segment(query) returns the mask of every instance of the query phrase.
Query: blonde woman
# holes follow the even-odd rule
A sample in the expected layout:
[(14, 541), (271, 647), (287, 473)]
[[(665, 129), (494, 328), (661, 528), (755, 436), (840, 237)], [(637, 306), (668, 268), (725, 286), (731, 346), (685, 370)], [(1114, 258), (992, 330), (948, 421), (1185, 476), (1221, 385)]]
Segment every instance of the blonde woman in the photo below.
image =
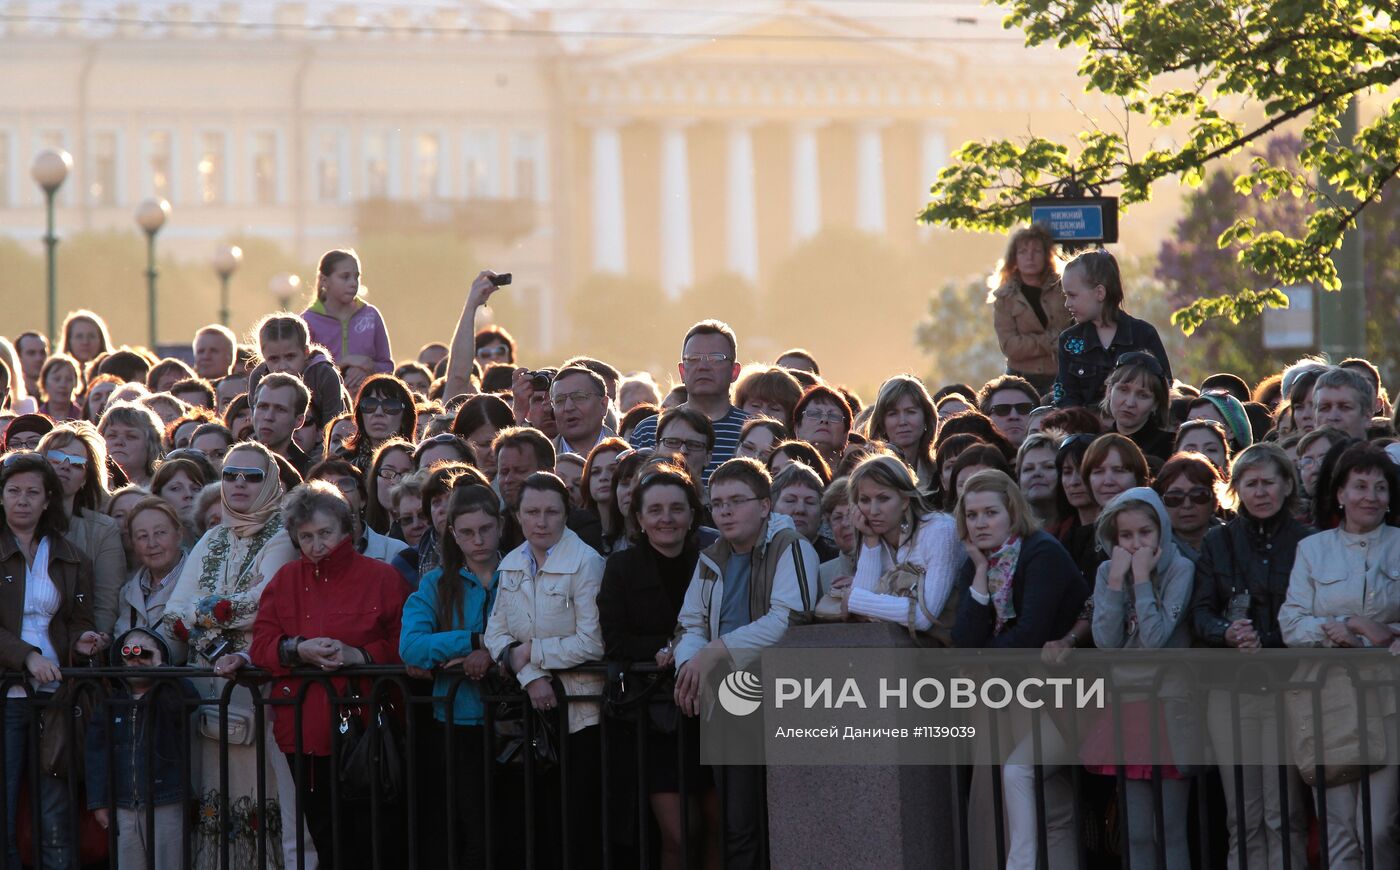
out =
[(1055, 262), (1056, 246), (1048, 229), (1040, 225), (1032, 225), (1018, 230), (1011, 235), (997, 276), (999, 284), (987, 299), (993, 307), (995, 329), (1000, 347), (1007, 360), (1006, 373), (1025, 378), (1042, 394), (1050, 389), (1057, 371), (1057, 341), (1059, 334), (1071, 324)]
[[(920, 492), (907, 465), (890, 455), (876, 455), (863, 460), (849, 476), (849, 499), (856, 512), (855, 524), (862, 538), (854, 576), (834, 579), (831, 586), (833, 593), (844, 594), (844, 608), (847, 613), (908, 626), (912, 631), (929, 632), (951, 598), (957, 571), (964, 558), (952, 517), (933, 509), (930, 499)], [(919, 601), (912, 606), (909, 597), (875, 592), (884, 573), (901, 564), (911, 566), (923, 575), (918, 584)]]
[[(1025, 497), (1008, 475), (994, 469), (975, 473), (966, 482), (954, 513), (957, 532), (969, 557), (960, 572), (957, 617), (952, 634), (955, 645), (962, 648), (1042, 648), (1071, 632), (1090, 589), (1069, 553), (1048, 533), (1038, 530)], [(1035, 798), (1035, 760), (1042, 762), (1047, 852), (1051, 870), (1079, 866), (1072, 786), (1066, 773), (1073, 756), (1051, 721), (1042, 719), (1041, 757), (1036, 759), (1030, 718), (1015, 719), (1010, 745), (1014, 747), (1002, 769), (1008, 870), (1029, 870), (1038, 866), (1037, 805)], [(975, 866), (989, 866), (995, 862), (995, 842), (989, 829), (992, 813), (969, 813), (974, 848), (984, 851)], [(979, 767), (974, 774), (973, 806), (990, 807), (992, 798), (987, 768)]]

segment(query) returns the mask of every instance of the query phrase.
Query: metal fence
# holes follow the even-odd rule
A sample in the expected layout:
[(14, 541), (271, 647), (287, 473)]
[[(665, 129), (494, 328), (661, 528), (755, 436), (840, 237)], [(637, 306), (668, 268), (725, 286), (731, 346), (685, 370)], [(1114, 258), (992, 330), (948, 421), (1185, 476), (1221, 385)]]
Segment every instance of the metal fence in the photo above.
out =
[[(521, 714), (528, 699), (505, 683), (483, 688), (485, 740), (465, 746), (462, 731), (433, 720), (434, 704), (450, 712), (467, 678), (458, 673), (445, 701), (397, 666), (358, 666), (337, 671), (297, 670), (301, 691), (274, 697), (267, 690), (272, 674), (245, 669), (213, 698), (182, 695), (178, 680), (211, 678), (208, 669), (168, 667), (140, 671), (154, 685), (138, 700), (121, 690), (134, 671), (126, 668), (66, 668), (62, 695), (38, 697), (20, 675), (6, 675), (0, 700), (7, 724), (15, 702), (33, 706), (24, 758), (11, 758), (8, 739), (0, 748), (0, 777), (8, 782), (14, 764), (22, 765), (30, 813), (20, 840), (28, 839), (31, 866), (43, 867), (43, 769), (61, 769), (70, 809), (89, 805), (82, 769), (85, 734), (96, 725), (152, 713), (159, 702), (176, 708), (173, 748), (147, 735), (132, 745), (131, 769), (145, 779), (131, 789), (154, 795), (161, 762), (178, 769), (180, 816), (178, 867), (195, 867), (199, 831), (218, 831), (216, 852), (201, 859), (220, 868), (270, 867), (283, 846), (269, 809), (278, 792), (264, 762), (278, 749), (269, 726), (271, 709), (293, 716), (300, 750), (304, 708), (311, 685), (327, 690), (332, 759), (356, 736), (346, 721), (371, 709), (358, 739), (369, 747), (368, 770), (384, 774), (356, 795), (337, 774), (330, 777), (329, 811), (335, 848), (329, 867), (468, 867), (459, 832), (464, 815), (480, 812), (481, 866), (657, 866), (659, 832), (650, 808), (652, 701), (664, 703), (670, 688), (655, 667), (596, 664), (578, 669), (606, 676), (603, 694), (562, 697), (554, 733), (546, 719)], [(1092, 776), (1077, 762), (1046, 769), (1042, 743), (1050, 720), (1035, 716), (1031, 732), (1036, 854), (1030, 866), (1050, 870), (1067, 866), (1052, 860), (1047, 781), (1052, 776), (1069, 778), (1077, 849), (1073, 867), (1132, 866), (1133, 817), (1128, 811), (1128, 775), (1121, 763), (1113, 777)], [(956, 835), (947, 852), (954, 867), (983, 870), (969, 832), (980, 824), (995, 838), (994, 867), (1013, 859), (1004, 809), (1004, 766), (961, 766), (951, 780)], [(1259, 765), (1237, 764), (1220, 780), (1210, 765), (1192, 770), (1191, 864), (1200, 868), (1226, 867), (1227, 820), (1218, 808), (1222, 785), (1244, 807), (1246, 782)], [(261, 821), (249, 861), (236, 855), (232, 799), (231, 700), (238, 685), (252, 690), (253, 804)], [(1263, 768), (1262, 776), (1278, 782), (1281, 836), (1314, 834), (1318, 866), (1329, 867), (1329, 805), (1343, 798), (1327, 789), (1326, 759), (1320, 757), (1304, 807), (1292, 806), (1288, 779), (1298, 773), (1292, 764)], [(676, 716), (682, 858), (686, 867), (699, 866), (706, 831), (697, 825), (701, 769), (693, 756), (696, 721)], [(1355, 783), (1362, 849), (1353, 866), (1385, 870), (1373, 844), (1394, 836), (1394, 819), (1373, 822), (1372, 770), (1395, 778), (1397, 768), (1363, 764)], [(1162, 767), (1151, 768), (1153, 864), (1168, 867), (1171, 827)], [(298, 751), (292, 760), (297, 867), (305, 866), (308, 760)], [(569, 704), (601, 704), (596, 742), (582, 749), (565, 736)], [(206, 743), (217, 746), (217, 776), (204, 769), (202, 780), (217, 783), (218, 801), (196, 813), (195, 773)], [(977, 819), (967, 799), (977, 776), (991, 779), (991, 819)], [(1280, 725), (1275, 730), (1279, 758), (1290, 757), (1283, 694), (1262, 694)], [(1227, 698), (1232, 744), (1240, 750), (1253, 738), (1241, 726), (1240, 695)], [(1233, 866), (1250, 868), (1245, 827), (1258, 825), (1241, 810)], [(597, 821), (598, 853), (582, 852), (575, 816)], [(148, 843), (155, 840), (157, 807), (147, 801), (138, 819)], [(69, 811), (66, 834), (74, 845), (84, 840), (85, 813)], [(475, 781), (459, 782), (464, 753), (480, 753)], [(105, 832), (108, 862), (117, 867), (118, 826), (114, 820)], [(108, 774), (102, 803), (115, 807), (119, 783)], [(115, 740), (101, 746), (108, 772), (117, 770)], [(1303, 865), (1286, 849), (1272, 866), (1301, 870)], [(8, 790), (0, 792), (0, 819), (10, 818)], [(1321, 691), (1313, 692), (1318, 723), (1326, 717)], [(200, 716), (221, 739), (200, 736)], [(542, 741), (553, 746), (552, 759), (535, 750)], [(147, 852), (145, 867), (157, 868), (155, 853)], [(349, 847), (365, 840), (369, 854)], [(1309, 811), (1299, 831), (1299, 809)], [(1115, 740), (1124, 740), (1119, 716)], [(1359, 721), (1366, 722), (1363, 691)], [(1076, 746), (1083, 735), (1064, 735)], [(20, 687), (25, 699), (7, 697)], [(1357, 673), (1357, 688), (1370, 685)], [(584, 793), (570, 786), (585, 781)]]

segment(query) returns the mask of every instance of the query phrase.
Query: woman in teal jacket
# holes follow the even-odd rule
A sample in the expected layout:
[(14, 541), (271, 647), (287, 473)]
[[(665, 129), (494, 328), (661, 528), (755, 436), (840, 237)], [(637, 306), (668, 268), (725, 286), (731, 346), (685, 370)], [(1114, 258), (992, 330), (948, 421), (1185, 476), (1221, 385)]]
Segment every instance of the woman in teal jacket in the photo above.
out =
[[(428, 573), (404, 606), (399, 651), (406, 666), (438, 670), (433, 689), (435, 719), (452, 730), (457, 817), (448, 824), (458, 832), (457, 863), (461, 866), (483, 866), (485, 817), (481, 803), (485, 772), (483, 768), (484, 713), (479, 682), (494, 663), (481, 640), (496, 596), (500, 536), (502, 527), (499, 499), (490, 489), (475, 483), (454, 491), (449, 507), (446, 533), (442, 545), (443, 566)], [(446, 806), (439, 793), (428, 805)]]

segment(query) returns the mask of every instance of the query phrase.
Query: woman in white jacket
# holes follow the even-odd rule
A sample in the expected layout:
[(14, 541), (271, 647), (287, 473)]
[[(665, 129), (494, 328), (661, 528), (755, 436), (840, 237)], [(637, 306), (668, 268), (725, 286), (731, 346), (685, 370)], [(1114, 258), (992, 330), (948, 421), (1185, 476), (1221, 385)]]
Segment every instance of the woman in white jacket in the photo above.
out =
[[(560, 704), (555, 677), (568, 698), (602, 694), (604, 676), (569, 672), (572, 667), (603, 659), (604, 648), (596, 601), (605, 565), (603, 558), (564, 525), (569, 511), (569, 492), (562, 480), (550, 472), (535, 472), (522, 483), (517, 519), (526, 540), (501, 561), (497, 595), (483, 640), (492, 657), (524, 687), (535, 710), (551, 717)], [(554, 809), (557, 805), (557, 770), (537, 793), (537, 844), (543, 849), (545, 865), (555, 863), (550, 851), (562, 848), (564, 825), (568, 825), (570, 860), (580, 866), (601, 865), (601, 819), (598, 813), (601, 772), (598, 730), (599, 702), (569, 700), (567, 704), (568, 819), (556, 819)], [(541, 790), (552, 797), (540, 799)]]
[[(850, 475), (849, 491), (862, 541), (854, 577), (834, 579), (832, 592), (845, 591), (845, 610), (850, 614), (906, 625), (913, 632), (929, 632), (951, 598), (958, 571), (966, 556), (951, 515), (932, 510), (932, 500), (920, 492), (909, 467), (890, 455), (874, 455), (862, 461)], [(883, 575), (899, 564), (923, 573), (915, 599), (875, 591)], [(951, 627), (950, 621), (942, 626), (945, 631)]]

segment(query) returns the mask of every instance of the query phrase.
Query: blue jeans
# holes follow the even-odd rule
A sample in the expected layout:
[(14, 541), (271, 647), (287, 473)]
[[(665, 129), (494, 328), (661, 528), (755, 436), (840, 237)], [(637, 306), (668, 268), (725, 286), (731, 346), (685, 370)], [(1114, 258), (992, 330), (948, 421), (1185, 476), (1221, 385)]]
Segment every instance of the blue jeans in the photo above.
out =
[[(26, 698), (6, 698), (4, 721), (4, 759), (7, 817), (6, 868), (21, 868), (17, 844), (16, 816), (21, 784), (29, 767), (30, 732), (34, 714), (32, 702)], [(39, 806), (37, 810), (40, 821), (40, 849), (44, 870), (68, 870), (76, 865), (76, 857), (73, 851), (71, 813), (67, 784), (65, 780), (49, 776), (39, 776)], [(37, 740), (37, 726), (33, 732)]]

